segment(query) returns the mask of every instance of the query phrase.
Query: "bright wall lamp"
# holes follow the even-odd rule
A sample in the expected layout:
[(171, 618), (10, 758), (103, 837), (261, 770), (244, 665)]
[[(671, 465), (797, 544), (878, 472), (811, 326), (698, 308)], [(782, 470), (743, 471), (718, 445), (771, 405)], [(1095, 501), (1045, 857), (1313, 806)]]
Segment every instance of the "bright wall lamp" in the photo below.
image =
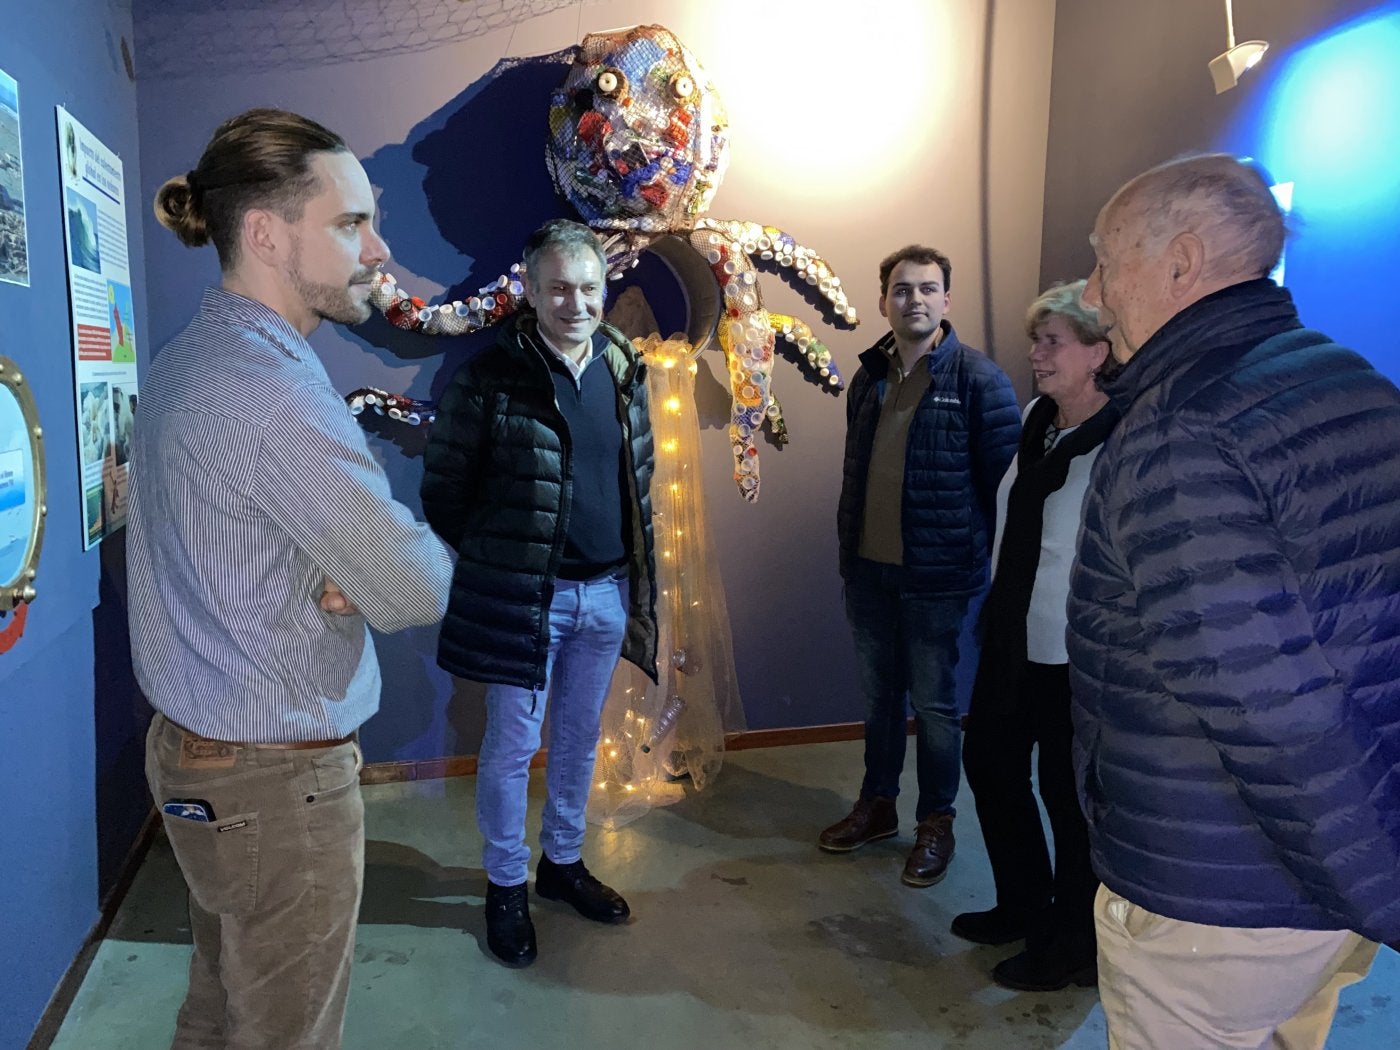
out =
[(1208, 65), (1217, 95), (1236, 86), (1241, 75), (1259, 62), (1269, 47), (1267, 42), (1260, 40), (1251, 40), (1236, 44), (1233, 23), (1232, 0), (1225, 0), (1227, 27), (1227, 50), (1210, 61)]

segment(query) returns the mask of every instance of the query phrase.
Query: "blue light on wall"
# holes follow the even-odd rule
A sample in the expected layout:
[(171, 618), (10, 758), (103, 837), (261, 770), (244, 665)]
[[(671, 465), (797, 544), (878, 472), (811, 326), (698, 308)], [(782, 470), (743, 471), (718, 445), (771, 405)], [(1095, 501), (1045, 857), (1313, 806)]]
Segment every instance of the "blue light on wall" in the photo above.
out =
[(1286, 284), (1297, 300), (1304, 322), (1365, 354), (1392, 379), (1400, 382), (1400, 309), (1393, 285), (1400, 263), (1400, 119), (1400, 3), (1392, 0), (1360, 19), (1344, 23), (1270, 61), (1269, 76), (1256, 82), (1254, 94), (1219, 147), (1258, 158), (1277, 181), (1294, 183)]
[(1315, 220), (1361, 225), (1383, 207), (1393, 219), (1395, 201), (1400, 192), (1400, 11), (1343, 29), (1301, 50), (1287, 63), (1270, 98), (1262, 149), (1277, 177), (1283, 169), (1300, 185), (1295, 206), (1312, 214)]

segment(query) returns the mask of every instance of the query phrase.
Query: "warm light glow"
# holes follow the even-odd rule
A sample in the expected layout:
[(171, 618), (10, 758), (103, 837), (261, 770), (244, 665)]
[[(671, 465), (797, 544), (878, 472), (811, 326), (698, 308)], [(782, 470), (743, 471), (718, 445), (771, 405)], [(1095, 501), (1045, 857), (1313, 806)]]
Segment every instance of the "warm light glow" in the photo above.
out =
[(681, 402), (679, 398), (675, 397), (672, 397), (666, 400), (665, 405), (666, 408), (673, 413), (679, 413), (681, 409)]
[[(782, 200), (800, 198), (829, 205), (830, 200), (851, 200), (854, 186), (864, 195), (877, 186), (911, 178), (906, 162), (936, 149), (966, 101), (952, 97), (963, 71), (958, 62), (931, 59), (940, 42), (982, 40), (981, 5), (932, 3), (927, 0), (885, 0), (876, 7), (860, 7), (836, 0), (768, 0), (743, 6), (742, 23), (710, 16), (701, 27), (685, 26), (684, 41), (713, 79), (729, 117), (734, 159), (725, 189), (737, 181), (759, 180)], [(880, 115), (877, 99), (896, 100), (920, 116), (903, 119)]]
[(661, 450), (666, 453), (673, 454), (678, 451), (678, 443), (674, 438), (661, 442)]

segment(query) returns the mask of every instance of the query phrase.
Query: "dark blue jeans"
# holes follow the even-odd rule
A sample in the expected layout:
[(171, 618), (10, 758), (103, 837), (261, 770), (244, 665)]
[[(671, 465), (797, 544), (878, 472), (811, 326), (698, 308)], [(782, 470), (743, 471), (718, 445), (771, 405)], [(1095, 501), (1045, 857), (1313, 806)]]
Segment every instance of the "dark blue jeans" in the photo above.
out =
[(960, 715), (956, 705), (953, 671), (958, 657), (958, 641), (969, 598), (904, 593), (904, 567), (859, 559), (845, 586), (845, 606), (854, 636), (859, 677), (867, 702), (865, 730), (865, 775), (861, 790), (862, 797), (897, 797), (906, 748), (908, 707), (912, 706), (916, 723), (917, 821), (931, 815), (952, 814), (960, 779)]

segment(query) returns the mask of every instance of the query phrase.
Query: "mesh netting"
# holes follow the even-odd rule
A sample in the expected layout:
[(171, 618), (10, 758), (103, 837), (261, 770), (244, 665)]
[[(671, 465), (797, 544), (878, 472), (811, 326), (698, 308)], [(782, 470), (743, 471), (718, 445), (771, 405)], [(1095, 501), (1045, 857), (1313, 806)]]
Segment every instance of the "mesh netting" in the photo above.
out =
[(722, 767), (725, 731), (743, 728), (743, 715), (734, 668), (731, 631), (717, 557), (709, 531), (700, 466), (700, 431), (694, 399), (695, 366), (692, 347), (680, 336), (665, 341), (654, 335), (633, 342), (646, 355), (656, 464), (651, 488), (656, 555), (659, 683), (653, 683), (631, 663), (620, 662), (603, 712), (594, 787), (588, 806), (588, 820), (612, 828), (625, 825), (656, 806), (680, 800), (685, 791), (673, 778), (687, 775), (697, 790), (705, 788)]
[(203, 76), (323, 65), (426, 50), (508, 28), (560, 8), (580, 7), (597, 0), (297, 0), (135, 0), (133, 7), (137, 71), (143, 77)]

